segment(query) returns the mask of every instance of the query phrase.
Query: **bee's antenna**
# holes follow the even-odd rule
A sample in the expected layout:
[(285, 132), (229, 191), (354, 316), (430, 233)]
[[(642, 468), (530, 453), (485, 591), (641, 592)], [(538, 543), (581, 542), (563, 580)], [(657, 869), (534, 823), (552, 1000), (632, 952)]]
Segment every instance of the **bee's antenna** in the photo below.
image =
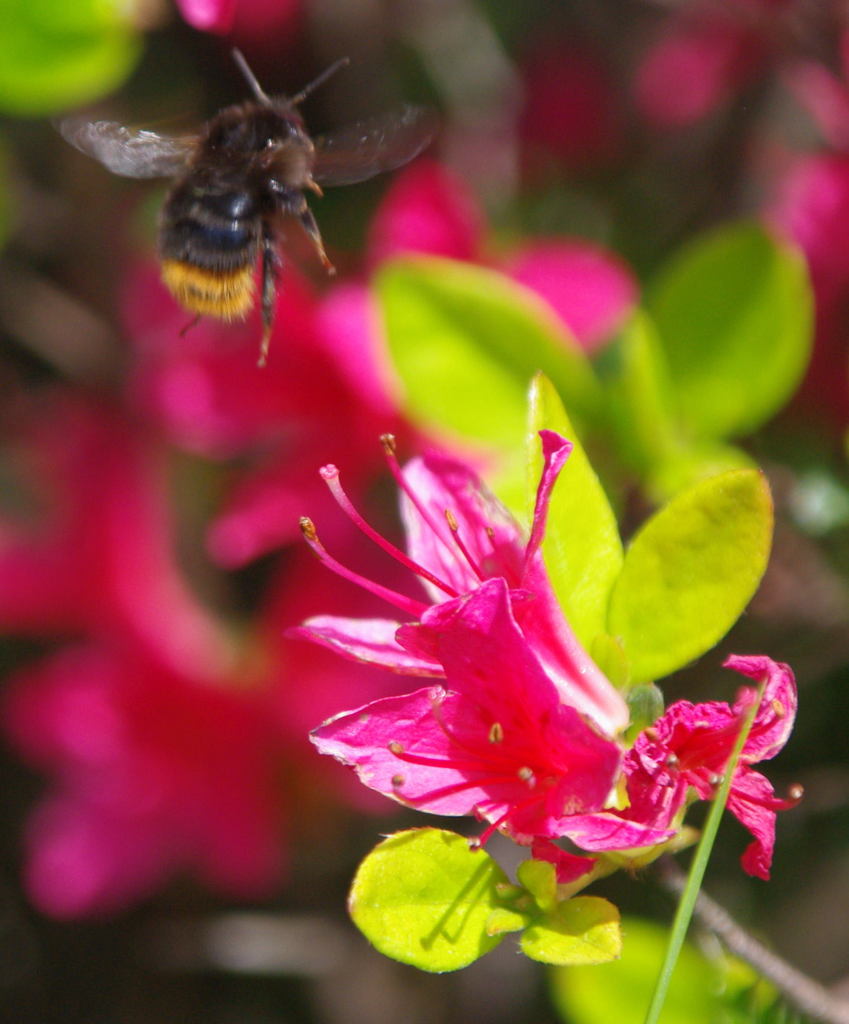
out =
[(260, 86), (258, 81), (248, 65), (246, 59), (239, 49), (235, 48), (232, 51), (233, 58), (238, 66), (255, 96), (258, 101), (265, 105), (271, 105), (271, 99)]
[(332, 64), (315, 79), (294, 96), (289, 98), (289, 103), (294, 106), (300, 103), (317, 88), (321, 85), (340, 69), (349, 65), (350, 61), (350, 57), (343, 57)]

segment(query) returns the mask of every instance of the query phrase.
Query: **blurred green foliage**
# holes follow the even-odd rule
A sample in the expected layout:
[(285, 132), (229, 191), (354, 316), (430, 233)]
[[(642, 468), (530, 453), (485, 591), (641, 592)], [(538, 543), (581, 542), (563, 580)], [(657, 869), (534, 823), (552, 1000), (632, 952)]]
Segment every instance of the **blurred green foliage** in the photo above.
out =
[[(629, 917), (622, 921), (624, 941), (622, 959), (599, 968), (571, 967), (553, 969), (549, 976), (552, 997), (563, 1021), (573, 1024), (640, 1024), (645, 1016), (667, 941), (666, 929), (648, 920)], [(664, 1024), (759, 1024), (774, 1004), (774, 991), (768, 983), (758, 979), (752, 970), (735, 959), (723, 956), (709, 958), (691, 943), (686, 943), (681, 952), (661, 1018)]]
[(3, 0), (0, 6), (0, 112), (23, 117), (41, 117), (61, 112), (92, 101), (114, 90), (127, 78), (140, 57), (142, 41), (128, 17), (133, 5), (113, 0)]

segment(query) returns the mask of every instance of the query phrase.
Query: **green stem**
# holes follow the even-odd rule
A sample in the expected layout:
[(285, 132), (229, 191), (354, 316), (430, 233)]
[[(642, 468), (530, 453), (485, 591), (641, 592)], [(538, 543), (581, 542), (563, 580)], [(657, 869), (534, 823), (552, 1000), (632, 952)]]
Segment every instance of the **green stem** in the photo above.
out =
[(674, 919), (664, 959), (644, 1024), (657, 1024), (664, 1003), (675, 966), (686, 935), (729, 793), (739, 757), (762, 699), (765, 682), (759, 688), (756, 699), (746, 716), (726, 766), (723, 779), (715, 795), (692, 861), (686, 885), (682, 893)]

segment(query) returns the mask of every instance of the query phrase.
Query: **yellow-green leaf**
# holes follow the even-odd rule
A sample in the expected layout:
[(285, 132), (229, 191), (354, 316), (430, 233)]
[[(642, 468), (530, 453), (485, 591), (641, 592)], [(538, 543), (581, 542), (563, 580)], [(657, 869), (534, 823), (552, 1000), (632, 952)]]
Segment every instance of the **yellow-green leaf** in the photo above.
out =
[(604, 964), (620, 956), (622, 944), (618, 909), (610, 902), (599, 897), (580, 896), (559, 903), (553, 911), (537, 920), (523, 932), (520, 943), (522, 951), (531, 959), (554, 965)]
[(377, 949), (388, 957), (430, 972), (452, 971), (469, 965), (499, 943), (501, 936), (488, 930), (491, 914), (502, 903), (496, 887), (507, 882), (506, 875), (484, 850), (471, 850), (466, 837), (432, 827), (399, 832), (383, 841), (363, 860), (356, 874), (349, 897), (349, 911), (356, 925)]
[(543, 548), (546, 566), (561, 607), (579, 639), (587, 646), (604, 630), (610, 591), (622, 565), (623, 552), (616, 519), (600, 482), (588, 460), (577, 433), (552, 383), (541, 374), (534, 378), (530, 393), (528, 444), (529, 475), (534, 494), (542, 469), (542, 455), (538, 430), (545, 429), (554, 430), (572, 442), (573, 449), (552, 493)]
[(731, 628), (755, 592), (767, 565), (772, 536), (773, 514), (770, 490), (764, 475), (755, 470), (734, 470), (706, 479), (679, 494), (643, 525), (629, 546), (611, 597), (607, 632), (621, 639), (635, 682), (645, 682), (669, 674), (707, 651)]

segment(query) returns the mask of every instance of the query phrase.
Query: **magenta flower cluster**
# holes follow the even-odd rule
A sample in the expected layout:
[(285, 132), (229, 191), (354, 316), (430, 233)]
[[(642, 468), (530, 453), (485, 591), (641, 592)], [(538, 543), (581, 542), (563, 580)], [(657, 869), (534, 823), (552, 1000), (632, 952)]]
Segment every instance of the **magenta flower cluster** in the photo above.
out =
[[(466, 465), (443, 455), (428, 455), (400, 470), (389, 455), (402, 493), (402, 513), (407, 533), (407, 553), (394, 549), (363, 521), (342, 490), (335, 466), (322, 471), (340, 504), (363, 530), (420, 578), (429, 600), (413, 599), (349, 572), (325, 550), (310, 519), (303, 523), (306, 540), (329, 567), (396, 605), (409, 620), (310, 618), (297, 632), (352, 659), (379, 664), (400, 673), (434, 677), (434, 683), (339, 714), (315, 730), (312, 738), (318, 749), (353, 767), (364, 785), (422, 811), (445, 815), (473, 815), (486, 824), (480, 843), (497, 829), (557, 865), (562, 882), (590, 871), (594, 859), (570, 856), (552, 841), (566, 839), (588, 854), (643, 851), (674, 838), (693, 799), (709, 799), (716, 790), (756, 691), (743, 686), (734, 704), (676, 702), (626, 750), (621, 738), (628, 721), (627, 704), (582, 647), (559, 608), (540, 551), (551, 492), (571, 450), (570, 442), (549, 431), (541, 431), (544, 463), (529, 537)], [(751, 766), (780, 751), (793, 726), (797, 703), (792, 670), (763, 656), (730, 656), (725, 665), (764, 687), (731, 786), (729, 808), (754, 838), (741, 859), (747, 873), (769, 878), (776, 813), (797, 801), (775, 797), (769, 782)]]

